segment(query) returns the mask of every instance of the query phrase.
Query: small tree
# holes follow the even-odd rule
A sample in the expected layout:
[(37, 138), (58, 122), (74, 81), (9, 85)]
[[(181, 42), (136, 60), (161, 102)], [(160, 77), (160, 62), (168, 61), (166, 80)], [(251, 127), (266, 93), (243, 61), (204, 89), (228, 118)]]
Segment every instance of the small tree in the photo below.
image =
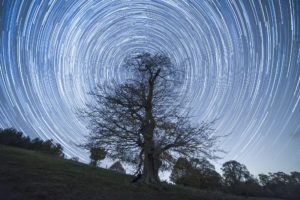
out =
[(86, 108), (80, 111), (80, 115), (89, 121), (89, 127), (91, 131), (87, 145), (101, 147), (106, 149), (109, 156), (114, 159), (119, 159), (123, 161), (131, 163), (137, 166), (136, 174), (141, 173), (143, 174), (138, 182), (149, 184), (156, 184), (160, 182), (158, 173), (162, 166), (165, 167), (171, 166), (179, 156), (194, 157), (207, 156), (211, 158), (215, 157), (217, 136), (212, 135), (213, 129), (211, 128), (212, 124), (204, 122), (199, 125), (193, 125), (190, 121), (189, 113), (183, 113), (184, 107), (179, 100), (179, 92), (180, 76), (182, 73), (178, 71), (172, 63), (169, 57), (164, 54), (159, 54), (140, 53), (131, 55), (125, 59), (124, 68), (127, 72), (129, 79), (122, 83), (112, 82), (108, 84), (99, 85), (89, 94), (93, 97), (91, 102), (86, 104)]
[(109, 170), (110, 169), (116, 171), (120, 173), (125, 174), (126, 172), (120, 161), (118, 161), (114, 163), (110, 166)]
[(236, 161), (232, 160), (232, 161), (225, 162), (222, 167), (224, 182), (226, 186), (234, 186), (238, 185), (243, 182), (246, 182), (251, 176), (250, 177), (250, 173), (247, 169), (246, 166)]
[(106, 155), (106, 151), (102, 148), (97, 147), (94, 147), (90, 148), (90, 156), (91, 162), (89, 163), (93, 166), (97, 166), (98, 162), (99, 161), (105, 159)]

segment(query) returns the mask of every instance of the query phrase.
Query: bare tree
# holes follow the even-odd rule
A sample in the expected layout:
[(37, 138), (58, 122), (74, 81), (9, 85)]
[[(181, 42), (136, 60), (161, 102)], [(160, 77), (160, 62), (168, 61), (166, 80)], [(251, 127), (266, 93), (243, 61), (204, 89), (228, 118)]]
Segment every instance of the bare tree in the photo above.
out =
[(92, 97), (92, 102), (87, 103), (85, 108), (80, 113), (81, 116), (88, 120), (91, 132), (88, 138), (87, 146), (98, 146), (105, 149), (109, 157), (137, 165), (137, 173), (142, 174), (138, 182), (149, 184), (156, 184), (160, 182), (158, 174), (159, 170), (163, 167), (167, 167), (174, 163), (179, 156), (192, 157), (198, 157), (205, 156), (211, 158), (215, 157), (217, 136), (213, 136), (212, 122), (206, 123), (204, 122), (197, 126), (193, 126), (188, 113), (182, 114), (184, 110), (178, 98), (181, 72), (176, 69), (167, 55), (159, 53), (154, 55), (148, 53), (139, 53), (128, 56), (125, 60), (124, 67), (127, 72), (129, 78), (122, 83), (113, 82), (109, 84), (98, 85), (90, 94)]

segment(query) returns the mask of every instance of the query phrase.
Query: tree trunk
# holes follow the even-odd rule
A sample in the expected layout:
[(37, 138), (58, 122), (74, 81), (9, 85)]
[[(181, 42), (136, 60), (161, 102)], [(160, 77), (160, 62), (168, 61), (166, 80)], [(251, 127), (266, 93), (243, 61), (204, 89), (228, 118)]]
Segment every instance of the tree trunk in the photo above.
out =
[(146, 97), (145, 112), (145, 118), (142, 125), (141, 132), (143, 133), (144, 141), (144, 158), (143, 173), (139, 181), (140, 182), (149, 185), (156, 185), (160, 183), (159, 175), (158, 174), (161, 163), (159, 154), (155, 150), (155, 145), (153, 139), (154, 132), (155, 126), (155, 122), (152, 111), (152, 105), (154, 86), (154, 80), (152, 80), (152, 75), (151, 77), (148, 82), (149, 82), (149, 87), (148, 96)]
[(144, 160), (143, 173), (139, 182), (146, 184), (153, 184), (155, 185), (160, 183), (159, 175), (158, 174), (161, 163), (159, 156), (158, 156), (151, 150), (146, 150), (144, 154)]

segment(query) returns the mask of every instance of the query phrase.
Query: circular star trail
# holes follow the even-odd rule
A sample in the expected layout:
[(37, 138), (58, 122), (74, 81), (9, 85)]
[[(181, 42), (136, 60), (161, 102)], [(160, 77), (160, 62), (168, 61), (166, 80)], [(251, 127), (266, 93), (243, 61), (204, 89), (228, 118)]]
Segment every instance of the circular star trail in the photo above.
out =
[(176, 67), (186, 70), (180, 96), (187, 108), (191, 108), (195, 122), (217, 118), (216, 134), (232, 133), (219, 144), (227, 151), (224, 160), (235, 159), (247, 165), (250, 171), (259, 172), (282, 170), (286, 171), (299, 170), (300, 162), (300, 34), (300, 0), (257, 1), (162, 1), (138, 0), (128, 1), (124, 0), (90, 1), (85, 0), (69, 1), (53, 0), (49, 1), (35, 0), (16, 1), (2, 0), (0, 4), (0, 120), (0, 128), (14, 127), (30, 136), (45, 139), (52, 138), (63, 145), (67, 155), (87, 158), (86, 154), (75, 145), (81, 143), (88, 132), (84, 123), (78, 119), (75, 113), (76, 109), (82, 107), (88, 99), (87, 92), (94, 88), (96, 84), (115, 79), (120, 82), (128, 76), (121, 69), (122, 62), (129, 53), (140, 51), (147, 51), (153, 53), (160, 51), (166, 52), (172, 59)]

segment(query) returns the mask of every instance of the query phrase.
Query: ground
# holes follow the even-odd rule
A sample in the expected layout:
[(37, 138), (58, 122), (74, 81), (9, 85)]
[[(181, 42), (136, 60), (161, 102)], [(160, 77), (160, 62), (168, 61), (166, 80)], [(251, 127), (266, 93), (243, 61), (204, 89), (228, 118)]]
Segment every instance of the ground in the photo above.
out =
[(0, 199), (7, 200), (87, 200), (115, 200), (119, 199), (126, 200), (157, 200), (161, 199), (176, 200), (197, 200), (213, 200), (217, 199), (224, 200), (238, 200), (242, 199), (253, 200), (271, 200), (264, 198), (250, 198), (234, 196), (217, 192), (201, 190), (175, 186), (166, 184), (160, 189), (137, 186), (131, 183), (132, 177), (128, 175), (124, 175), (116, 172), (105, 169), (93, 167), (82, 163), (51, 156), (40, 153), (27, 150), (3, 146), (0, 146)]

